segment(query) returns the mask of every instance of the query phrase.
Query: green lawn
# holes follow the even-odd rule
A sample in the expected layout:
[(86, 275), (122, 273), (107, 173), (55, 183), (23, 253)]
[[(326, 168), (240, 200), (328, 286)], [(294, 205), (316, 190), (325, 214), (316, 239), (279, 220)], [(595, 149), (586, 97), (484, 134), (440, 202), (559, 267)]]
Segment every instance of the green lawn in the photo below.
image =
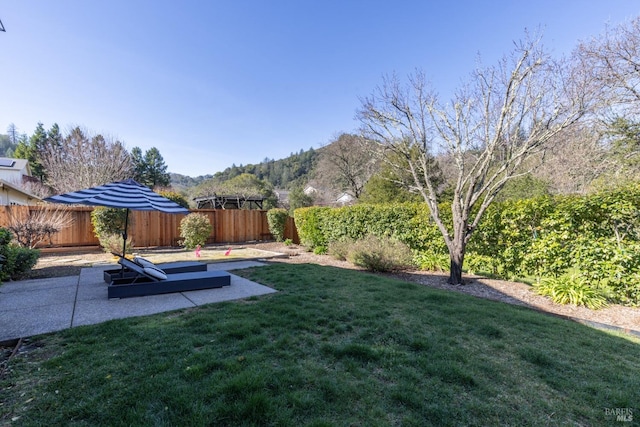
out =
[(13, 359), (6, 374), (1, 379), (0, 425), (105, 425), (240, 426), (247, 425), (300, 426), (343, 426), (550, 425), (593, 426), (617, 424), (611, 412), (617, 408), (632, 409), (635, 420), (640, 419), (640, 342), (526, 309), (359, 272), (315, 265), (276, 264), (235, 273), (280, 290), (277, 294), (141, 318), (120, 320), (37, 337), (31, 341), (30, 351)]

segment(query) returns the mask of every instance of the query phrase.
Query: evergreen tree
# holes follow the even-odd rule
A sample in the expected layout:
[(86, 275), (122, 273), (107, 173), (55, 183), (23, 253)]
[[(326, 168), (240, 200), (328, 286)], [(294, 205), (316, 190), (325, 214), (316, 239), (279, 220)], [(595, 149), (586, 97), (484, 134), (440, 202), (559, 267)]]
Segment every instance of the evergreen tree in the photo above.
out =
[(145, 164), (143, 156), (142, 151), (139, 147), (133, 147), (130, 154), (132, 162), (133, 170), (133, 179), (141, 184), (145, 182), (145, 175), (146, 171)]
[(57, 123), (54, 123), (50, 129), (47, 134), (47, 143), (51, 146), (57, 147), (61, 147), (62, 145), (63, 137), (60, 131), (59, 127)]
[(294, 210), (303, 207), (313, 206), (314, 199), (311, 195), (305, 194), (302, 186), (297, 186), (289, 192), (289, 211), (291, 216), (293, 216)]
[(16, 145), (20, 142), (19, 141), (20, 136), (18, 130), (14, 123), (10, 123), (7, 129), (7, 133), (9, 137), (12, 144)]
[(143, 157), (142, 150), (138, 147), (134, 147), (131, 151), (130, 155), (133, 166), (133, 176), (136, 181), (151, 188), (156, 187), (166, 187), (170, 185), (171, 179), (170, 175), (167, 171), (167, 167), (162, 156), (157, 148), (153, 147), (146, 151)]
[(46, 175), (45, 169), (41, 162), (41, 153), (44, 149), (48, 141), (48, 135), (44, 128), (43, 124), (39, 122), (34, 133), (29, 140), (30, 150), (30, 156), (28, 159), (31, 167), (32, 175), (39, 178), (41, 182), (44, 182)]
[(0, 133), (0, 156), (7, 157), (14, 157), (14, 151), (17, 145), (12, 143), (10, 137), (7, 135), (1, 135)]
[(152, 188), (157, 186), (164, 187), (168, 186), (170, 183), (170, 176), (167, 171), (167, 167), (162, 156), (157, 148), (153, 147), (145, 152), (146, 178), (146, 184)]
[(44, 128), (43, 124), (39, 121), (33, 135), (28, 139), (25, 134), (19, 138), (14, 154), (15, 158), (27, 159), (30, 165), (32, 175), (38, 178), (43, 182), (46, 176), (45, 170), (40, 160), (40, 154), (47, 144), (47, 133)]

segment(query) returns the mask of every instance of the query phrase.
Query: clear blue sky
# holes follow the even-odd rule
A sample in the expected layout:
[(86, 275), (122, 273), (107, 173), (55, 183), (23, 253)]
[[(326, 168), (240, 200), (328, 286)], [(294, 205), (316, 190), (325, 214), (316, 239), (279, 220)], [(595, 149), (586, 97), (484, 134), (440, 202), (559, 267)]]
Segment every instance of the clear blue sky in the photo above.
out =
[(355, 132), (359, 125), (353, 118), (362, 98), (372, 93), (384, 74), (396, 73), (403, 77), (420, 67), (445, 100), (474, 67), (479, 53), (484, 64), (492, 64), (513, 48), (513, 40), (522, 39), (525, 29), (543, 28), (545, 47), (556, 56), (568, 54), (580, 40), (601, 34), (607, 23), (614, 25), (640, 15), (640, 3), (634, 0), (462, 0), (454, 1), (246, 0), (211, 1), (115, 0), (5, 0), (0, 3), (0, 18), (7, 32), (0, 32), (0, 134), (13, 122), (21, 133), (32, 134), (39, 120), (47, 129), (57, 122), (64, 131), (74, 124), (119, 138), (128, 147), (159, 148), (170, 171), (191, 176), (216, 173), (233, 164), (260, 163), (265, 157), (277, 159), (328, 143), (340, 132)]

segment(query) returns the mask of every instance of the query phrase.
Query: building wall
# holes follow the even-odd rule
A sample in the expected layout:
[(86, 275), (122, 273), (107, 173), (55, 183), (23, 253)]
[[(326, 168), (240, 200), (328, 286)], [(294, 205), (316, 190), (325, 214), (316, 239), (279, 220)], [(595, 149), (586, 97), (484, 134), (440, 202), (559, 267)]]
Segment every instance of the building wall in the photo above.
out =
[(38, 201), (22, 193), (17, 191), (11, 188), (5, 186), (0, 189), (0, 205), (31, 205), (36, 203)]

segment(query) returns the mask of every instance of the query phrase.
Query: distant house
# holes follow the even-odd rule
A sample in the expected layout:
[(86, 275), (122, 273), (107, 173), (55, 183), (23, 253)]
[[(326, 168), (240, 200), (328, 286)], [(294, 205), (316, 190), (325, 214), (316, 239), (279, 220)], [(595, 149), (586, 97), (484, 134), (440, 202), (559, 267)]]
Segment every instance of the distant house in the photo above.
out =
[(347, 193), (343, 193), (335, 200), (335, 204), (340, 205), (348, 205), (353, 203), (355, 199), (353, 196)]
[(23, 177), (31, 177), (31, 172), (28, 160), (24, 159), (19, 159), (0, 157), (0, 179), (9, 182), (19, 183), (23, 182)]
[(319, 191), (318, 189), (310, 185), (308, 185), (303, 189), (304, 194), (309, 195), (314, 195), (318, 193)]
[(22, 184), (33, 179), (31, 176), (31, 171), (29, 165), (28, 160), (24, 159), (19, 159), (0, 157), (0, 205), (8, 206), (9, 205), (34, 205), (42, 200), (21, 188)]

